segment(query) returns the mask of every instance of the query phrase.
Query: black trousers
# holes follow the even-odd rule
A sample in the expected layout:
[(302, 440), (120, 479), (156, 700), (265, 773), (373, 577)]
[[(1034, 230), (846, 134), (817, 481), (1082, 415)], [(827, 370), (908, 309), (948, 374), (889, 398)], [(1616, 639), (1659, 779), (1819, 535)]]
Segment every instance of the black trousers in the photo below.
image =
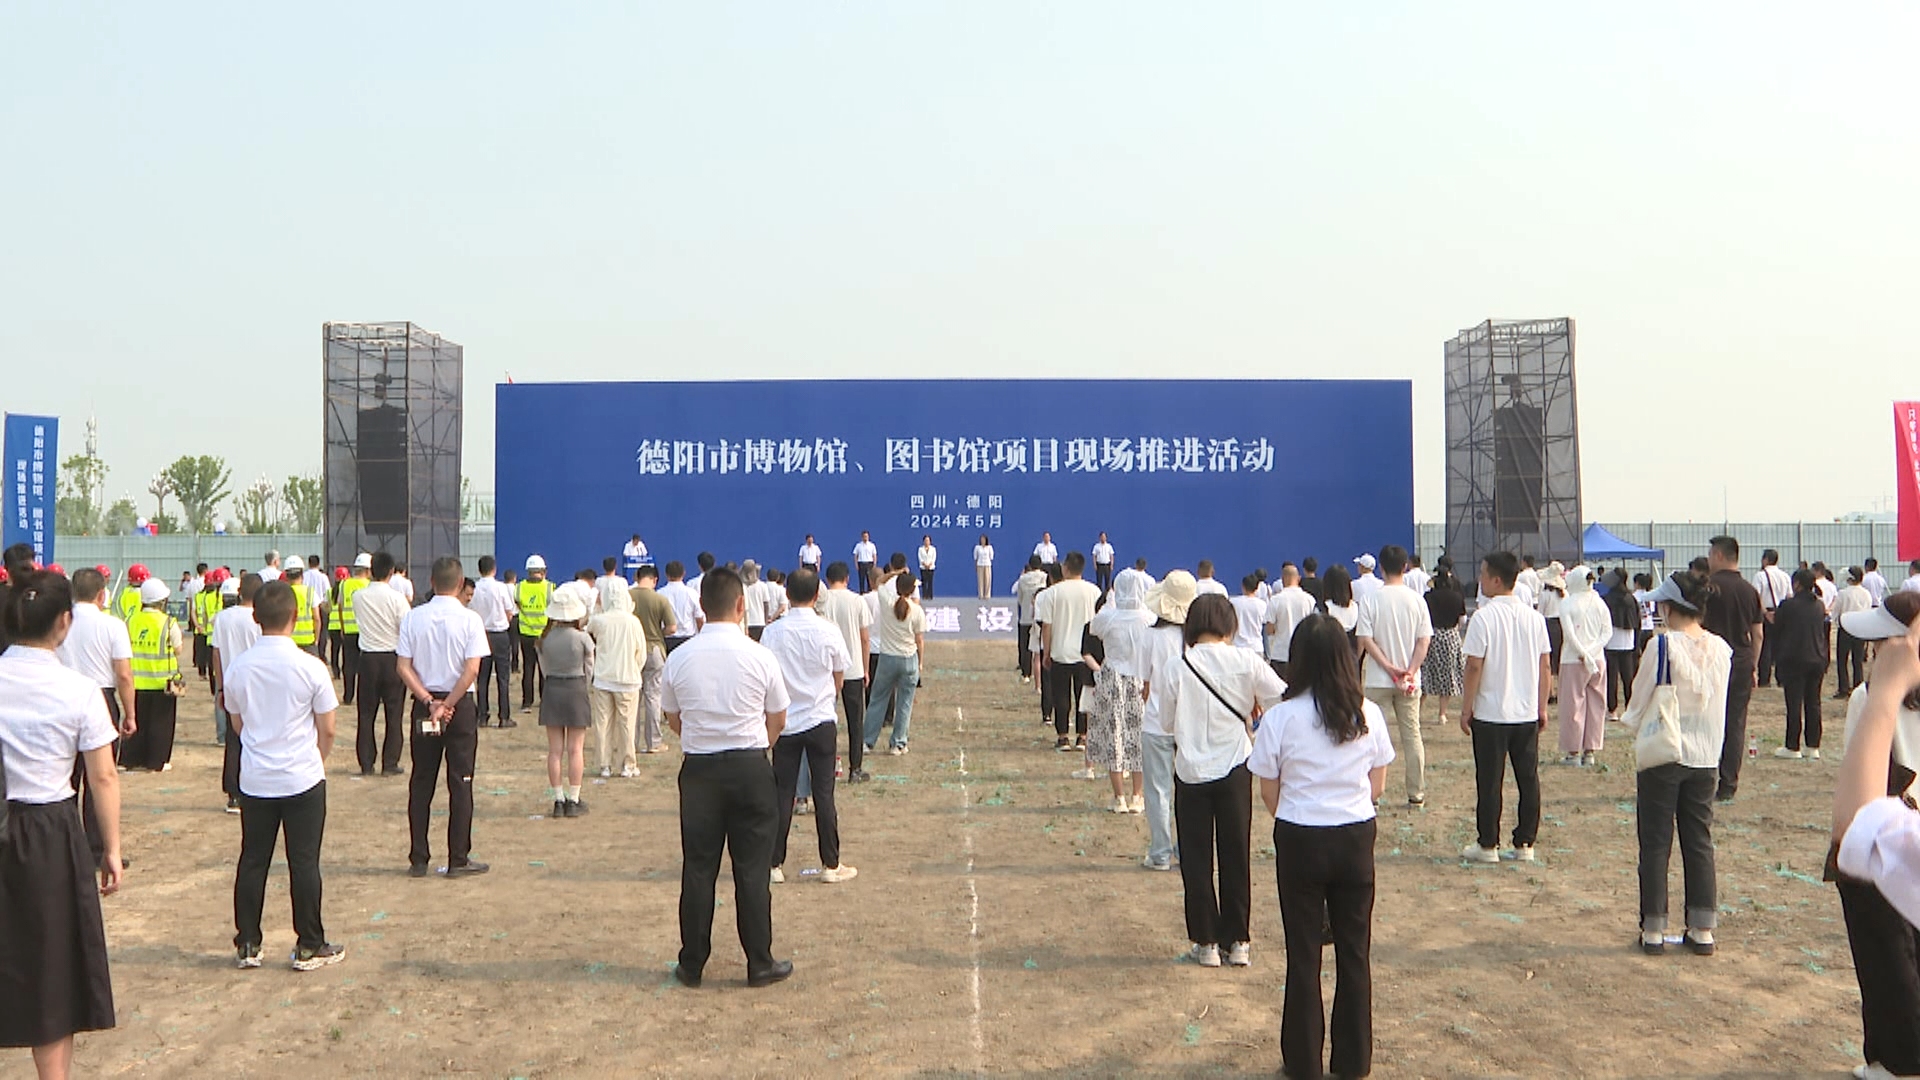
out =
[[(1229, 945), (1249, 940), (1250, 874), (1251, 775), (1244, 762), (1219, 780), (1194, 785), (1174, 777), (1174, 812), (1184, 893), (1185, 916), (1189, 940), (1197, 944)], [(1217, 893), (1215, 886), (1216, 860), (1219, 874)], [(1315, 929), (1319, 929), (1320, 916), (1315, 915)]]
[(510, 696), (510, 678), (512, 665), (513, 635), (508, 631), (487, 631), (487, 639), (491, 654), (482, 658), (476, 688), (478, 697), (477, 720), (484, 725), (491, 717), (489, 687), (496, 688), (501, 721), (511, 718)]
[(773, 747), (773, 764), (776, 782), (778, 823), (771, 860), (771, 866), (781, 866), (785, 863), (801, 764), (804, 759), (810, 771), (820, 858), (822, 869), (837, 867), (841, 858), (835, 797), (835, 758), (837, 746), (836, 724), (824, 723), (797, 734), (781, 736)]
[(212, 672), (212, 649), (207, 635), (198, 633), (193, 634), (192, 653), (197, 674), (203, 678), (210, 677)]
[(678, 960), (681, 969), (697, 978), (711, 955), (716, 883), (723, 849), (731, 856), (737, 929), (750, 972), (763, 971), (773, 966), (770, 875), (778, 820), (776, 780), (765, 750), (739, 750), (708, 754), (685, 754), (678, 780), (683, 868), (679, 914), (682, 945)]
[(541, 672), (539, 649), (540, 638), (536, 635), (519, 634), (522, 681), (522, 710), (529, 710), (533, 707), (536, 688), (544, 691), (544, 679)]
[(1497, 848), (1503, 807), (1503, 791), (1507, 764), (1511, 762), (1518, 794), (1517, 820), (1511, 837), (1515, 847), (1533, 846), (1537, 836), (1541, 813), (1538, 773), (1538, 725), (1534, 723), (1492, 723), (1475, 719), (1471, 726), (1477, 790), (1476, 815), (1477, 843), (1484, 849)]
[(1736, 653), (1730, 671), (1727, 697), (1725, 739), (1718, 772), (1719, 784), (1716, 799), (1732, 799), (1737, 791), (1740, 771), (1746, 755), (1748, 711), (1754, 687), (1755, 668), (1752, 656), (1743, 657)]
[(1559, 618), (1545, 619), (1549, 637), (1550, 649), (1550, 671), (1557, 678), (1560, 670), (1561, 656), (1564, 638), (1563, 627)]
[(919, 574), (921, 592), (919, 597), (922, 601), (935, 598), (934, 587), (934, 581), (935, 569), (921, 568)]
[(1863, 1033), (1862, 1046), (1864, 1060), (1881, 1064), (1895, 1075), (1920, 1075), (1920, 932), (1889, 904), (1877, 886), (1841, 877), (1836, 883), (1860, 990)]
[[(84, 754), (76, 757), (70, 784), (78, 794), (83, 826), (88, 846), (96, 865), (104, 855), (104, 837), (100, 830), (98, 817), (94, 801), (91, 782), (86, 773)], [(116, 689), (106, 688), (103, 693), (110, 716), (116, 729), (120, 726), (122, 716)]]
[(871, 584), (875, 563), (869, 562), (858, 562), (857, 566), (859, 590), (863, 594), (872, 590)]
[(1607, 707), (1610, 714), (1622, 712), (1630, 703), (1632, 686), (1638, 670), (1639, 657), (1634, 651), (1617, 650), (1605, 650), (1607, 693)]
[(412, 771), (409, 781), (408, 815), (411, 837), (410, 864), (424, 867), (431, 861), (429, 830), (433, 797), (444, 760), (449, 804), (447, 831), (449, 866), (459, 866), (469, 862), (474, 808), (473, 785), (478, 739), (474, 696), (470, 692), (458, 700), (453, 716), (447, 721), (441, 735), (423, 735), (417, 725), (428, 715), (426, 704), (416, 701), (412, 705)]
[(1715, 855), (1711, 832), (1716, 774), (1711, 768), (1692, 768), (1675, 763), (1642, 770), (1637, 775), (1636, 817), (1639, 846), (1639, 893), (1642, 930), (1665, 930), (1669, 911), (1668, 873), (1672, 846), (1676, 830), (1680, 841), (1685, 894), (1685, 924), (1692, 929), (1712, 929), (1717, 923), (1717, 897)]
[(329, 629), (325, 639), (327, 643), (328, 660), (333, 675), (337, 678), (343, 677), (344, 643), (345, 634), (343, 630), (337, 629)]
[(170, 761), (174, 743), (177, 714), (177, 699), (163, 690), (135, 690), (136, 732), (125, 740), (121, 752), (121, 764), (130, 769), (146, 769), (157, 772)]
[(1310, 827), (1277, 820), (1274, 825), (1275, 864), (1287, 959), (1280, 1041), (1284, 1073), (1295, 1080), (1318, 1080), (1323, 1074), (1322, 1059), (1326, 1030), (1322, 1006), (1321, 972), (1326, 929), (1331, 929), (1336, 971), (1332, 1019), (1331, 1071), (1340, 1076), (1362, 1077), (1370, 1073), (1373, 1042), (1370, 960), (1371, 922), (1375, 897), (1375, 820), (1337, 826)]
[(372, 774), (376, 763), (375, 724), (380, 712), (384, 707), (386, 724), (384, 739), (380, 742), (378, 761), (386, 772), (399, 770), (406, 729), (402, 711), (406, 704), (407, 690), (397, 671), (397, 654), (389, 652), (369, 652), (360, 654), (362, 682), (357, 709), (356, 756), (362, 774)]
[(322, 918), (322, 879), (319, 862), (326, 817), (326, 785), (324, 779), (302, 794), (271, 799), (241, 794), (241, 846), (234, 886), (235, 947), (259, 946), (263, 940), (261, 924), (268, 876), (278, 838), (284, 833), (294, 927), (300, 949), (316, 950), (327, 943)]
[(1824, 680), (1824, 670), (1818, 665), (1778, 664), (1774, 674), (1785, 695), (1786, 747), (1791, 750), (1801, 750), (1803, 741), (1806, 748), (1819, 749), (1822, 742), (1821, 692)]
[(1853, 636), (1842, 628), (1836, 630), (1836, 647), (1834, 667), (1838, 670), (1836, 689), (1837, 694), (1842, 697), (1849, 695), (1853, 689), (1863, 683), (1866, 642)]
[(865, 747), (863, 736), (867, 681), (853, 676), (844, 679), (840, 695), (844, 722), (849, 735), (848, 762), (849, 775), (862, 767)]
[(1104, 593), (1112, 587), (1114, 574), (1112, 564), (1095, 562), (1095, 584)]
[(357, 632), (343, 632), (337, 651), (339, 658), (339, 673), (342, 684), (341, 704), (354, 704), (361, 666), (360, 659), (359, 636)]
[(1063, 663), (1055, 661), (1049, 667), (1048, 686), (1053, 702), (1053, 719), (1057, 735), (1064, 738), (1067, 733), (1069, 716), (1074, 716), (1075, 732), (1084, 737), (1088, 728), (1088, 717), (1081, 704), (1083, 692), (1092, 680), (1085, 662)]
[(1034, 673), (1034, 658), (1032, 653), (1030, 636), (1032, 628), (1032, 623), (1022, 623), (1017, 625), (1017, 669), (1023, 677), (1031, 677)]
[[(1776, 673), (1775, 650), (1775, 642), (1772, 630), (1772, 619), (1768, 618), (1765, 622), (1765, 633), (1757, 657), (1758, 686), (1765, 687), (1772, 684)], [(1736, 667), (1739, 660), (1736, 656)]]

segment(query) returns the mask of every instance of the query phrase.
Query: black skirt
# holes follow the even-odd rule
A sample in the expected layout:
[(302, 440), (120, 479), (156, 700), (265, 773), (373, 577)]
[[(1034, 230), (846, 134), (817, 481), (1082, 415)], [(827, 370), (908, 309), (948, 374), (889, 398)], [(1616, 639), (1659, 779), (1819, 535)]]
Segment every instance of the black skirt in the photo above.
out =
[(0, 853), (0, 1002), (0, 1047), (16, 1048), (48, 1045), (75, 1033), (114, 1028), (115, 1015), (98, 887), (75, 798), (52, 804), (9, 803), (8, 841)]

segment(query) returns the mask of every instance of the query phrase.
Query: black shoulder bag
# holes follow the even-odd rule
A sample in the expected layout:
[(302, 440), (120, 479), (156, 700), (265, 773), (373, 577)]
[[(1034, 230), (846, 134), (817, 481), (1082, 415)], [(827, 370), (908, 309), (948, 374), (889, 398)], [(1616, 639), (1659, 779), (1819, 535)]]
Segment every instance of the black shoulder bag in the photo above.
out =
[(1194, 676), (1226, 710), (1244, 725), (1249, 723), (1248, 718), (1241, 715), (1235, 706), (1208, 680), (1204, 677), (1192, 663), (1189, 654), (1183, 649), (1183, 662), (1187, 668)]

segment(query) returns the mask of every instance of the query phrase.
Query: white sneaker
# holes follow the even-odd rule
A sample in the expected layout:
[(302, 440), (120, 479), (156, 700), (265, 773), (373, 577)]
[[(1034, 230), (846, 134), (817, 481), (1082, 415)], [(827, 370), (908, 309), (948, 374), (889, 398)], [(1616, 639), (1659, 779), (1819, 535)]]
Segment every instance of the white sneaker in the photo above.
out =
[(908, 748), (904, 745), (896, 744), (890, 746), (888, 752), (890, 756), (900, 756), (908, 753)]
[(1137, 815), (1144, 814), (1145, 810), (1145, 801), (1143, 796), (1136, 796), (1131, 801), (1128, 808), (1129, 813)]
[(1251, 963), (1250, 954), (1250, 944), (1246, 942), (1236, 942), (1229, 946), (1226, 961), (1229, 966), (1242, 967), (1249, 967)]
[(1143, 857), (1141, 865), (1144, 869), (1159, 872), (1168, 872), (1172, 870), (1172, 865), (1171, 860), (1164, 862), (1156, 862), (1149, 857)]
[(600, 767), (599, 774), (602, 779), (610, 778), (612, 774), (610, 766), (604, 765)]
[(1590, 767), (1597, 763), (1597, 754), (1592, 751), (1587, 751), (1582, 754), (1580, 765), (1583, 767)]
[(1581, 759), (1579, 754), (1575, 753), (1568, 753), (1563, 755), (1560, 764), (1564, 766), (1577, 766), (1581, 764)]
[(1475, 842), (1466, 846), (1462, 852), (1462, 858), (1470, 862), (1486, 864), (1496, 864), (1501, 860), (1498, 850), (1482, 848)]
[(1129, 806), (1128, 801), (1124, 798), (1116, 796), (1112, 800), (1110, 806), (1110, 811), (1115, 814), (1125, 814), (1129, 812)]
[(780, 884), (785, 882), (784, 874), (781, 867), (773, 867), (770, 874), (770, 884)]
[(1220, 968), (1222, 963), (1220, 952), (1218, 946), (1214, 944), (1199, 944), (1195, 943), (1187, 955), (1188, 960), (1202, 967), (1211, 968)]
[(1071, 778), (1081, 780), (1091, 780), (1096, 778), (1096, 774), (1094, 770), (1084, 768), (1075, 771), (1070, 774)]
[(1821, 760), (1821, 753), (1818, 748), (1810, 748), (1805, 751), (1805, 757), (1812, 760)]
[(1798, 750), (1793, 750), (1783, 746), (1777, 748), (1772, 752), (1775, 758), (1791, 760), (1799, 760), (1803, 758), (1802, 752)]
[(852, 880), (856, 877), (858, 872), (856, 868), (849, 865), (843, 864), (839, 867), (823, 869), (819, 876), (820, 882), (828, 884), (837, 884)]
[(637, 778), (640, 774), (638, 768), (633, 765), (623, 766), (620, 776), (623, 778)]
[(1530, 844), (1525, 846), (1517, 846), (1505, 852), (1501, 853), (1500, 858), (1511, 861), (1532, 863), (1536, 861), (1534, 849)]

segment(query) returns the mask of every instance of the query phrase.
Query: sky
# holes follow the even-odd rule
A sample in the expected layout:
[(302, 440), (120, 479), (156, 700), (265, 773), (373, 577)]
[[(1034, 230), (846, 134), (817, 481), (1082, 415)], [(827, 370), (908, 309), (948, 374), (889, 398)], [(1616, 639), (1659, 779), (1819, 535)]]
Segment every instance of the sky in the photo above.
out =
[(1920, 6), (1905, 4), (1213, 4), (925, 2), (908, 3), (499, 4), (8, 4), (0, 17), (0, 409), (62, 415), (70, 451), (92, 413), (116, 498), (183, 453), (226, 456), (241, 484), (320, 468), (322, 322), (413, 320), (465, 346), (467, 475), (491, 489), (496, 381), (865, 377), (1382, 378), (1414, 381), (1416, 516), (1444, 515), (1442, 348), (1448, 337), (1487, 318), (1575, 318), (1585, 517), (1610, 520), (1813, 520), (1892, 507), (1892, 400), (1920, 397), (1911, 326), (1920, 192)]

